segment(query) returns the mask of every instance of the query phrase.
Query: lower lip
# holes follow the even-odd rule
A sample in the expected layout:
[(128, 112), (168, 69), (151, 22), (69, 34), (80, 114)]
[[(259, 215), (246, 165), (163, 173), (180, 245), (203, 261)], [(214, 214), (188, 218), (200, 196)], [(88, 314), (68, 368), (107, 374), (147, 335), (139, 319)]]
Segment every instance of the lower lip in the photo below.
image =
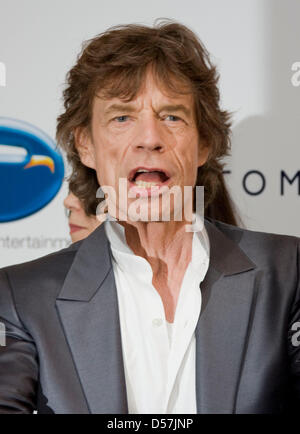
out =
[(133, 198), (138, 196), (143, 197), (153, 197), (158, 196), (163, 193), (163, 187), (167, 187), (170, 182), (170, 177), (168, 180), (162, 183), (149, 187), (144, 187), (136, 185), (134, 182), (128, 180), (129, 184), (129, 190), (130, 196), (131, 194)]
[(69, 226), (70, 228), (70, 234), (72, 234), (73, 233), (81, 230), (85, 228), (79, 226), (70, 224)]

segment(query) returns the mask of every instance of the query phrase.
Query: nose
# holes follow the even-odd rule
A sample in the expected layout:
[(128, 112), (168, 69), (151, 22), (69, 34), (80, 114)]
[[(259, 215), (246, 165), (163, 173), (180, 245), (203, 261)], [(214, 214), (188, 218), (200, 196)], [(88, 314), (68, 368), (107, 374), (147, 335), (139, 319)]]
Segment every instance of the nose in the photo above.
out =
[(71, 192), (69, 192), (69, 193), (64, 200), (64, 203), (63, 201), (65, 208), (66, 208), (71, 211), (72, 210), (77, 210), (81, 208), (81, 204), (79, 199)]
[(154, 151), (163, 152), (165, 148), (162, 127), (159, 122), (162, 122), (153, 115), (150, 115), (143, 119), (140, 123), (135, 142), (135, 149), (139, 150)]

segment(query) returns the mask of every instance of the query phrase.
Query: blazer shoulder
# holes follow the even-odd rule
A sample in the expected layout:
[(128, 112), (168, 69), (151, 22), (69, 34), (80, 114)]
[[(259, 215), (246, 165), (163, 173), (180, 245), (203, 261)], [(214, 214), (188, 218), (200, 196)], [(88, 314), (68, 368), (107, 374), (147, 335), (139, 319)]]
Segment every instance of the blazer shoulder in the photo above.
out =
[(279, 273), (286, 276), (299, 273), (300, 265), (300, 237), (289, 235), (257, 231), (247, 229), (224, 223), (220, 221), (209, 219), (210, 222), (226, 236), (236, 243), (253, 262), (260, 268), (266, 269), (270, 270), (277, 275)]
[[(284, 243), (287, 247), (290, 246), (292, 248), (300, 244), (300, 237), (291, 235), (274, 233), (270, 232), (261, 231), (257, 231), (225, 223), (217, 220), (211, 219), (207, 219), (226, 235), (234, 241), (238, 241), (263, 243), (262, 246), (270, 244), (270, 248), (273, 244)], [(259, 247), (259, 244), (256, 245)]]
[(48, 282), (52, 282), (52, 288), (55, 281), (58, 287), (61, 285), (73, 261), (82, 241), (72, 244), (68, 247), (33, 260), (18, 264), (4, 267), (0, 269), (0, 273), (9, 284), (13, 291), (25, 291), (31, 288), (31, 292), (35, 292), (35, 288), (42, 288), (46, 286)]

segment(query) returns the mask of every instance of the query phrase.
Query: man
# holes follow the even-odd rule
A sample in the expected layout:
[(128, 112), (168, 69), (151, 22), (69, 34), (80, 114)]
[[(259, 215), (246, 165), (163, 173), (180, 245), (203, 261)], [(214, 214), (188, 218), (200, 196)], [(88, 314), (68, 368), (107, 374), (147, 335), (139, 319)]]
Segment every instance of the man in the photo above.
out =
[[(50, 412), (64, 413), (279, 413), (295, 410), (300, 403), (300, 348), (297, 337), (297, 328), (300, 320), (299, 239), (295, 237), (254, 232), (209, 219), (202, 225), (196, 202), (196, 186), (204, 185), (206, 209), (219, 192), (220, 158), (228, 153), (230, 126), (228, 114), (220, 109), (216, 72), (204, 47), (190, 30), (180, 24), (165, 22), (153, 28), (132, 25), (113, 28), (89, 42), (68, 76), (68, 86), (64, 93), (65, 111), (58, 119), (57, 140), (66, 150), (81, 199), (88, 202), (100, 185), (106, 195), (110, 218), (87, 238), (59, 252), (29, 263), (6, 268), (1, 271), (0, 318), (6, 329), (6, 346), (0, 347), (0, 408), (2, 413)], [(168, 201), (170, 220), (163, 219), (169, 190), (176, 186), (180, 191), (192, 186), (194, 194), (181, 203), (172, 195)], [(125, 180), (125, 193), (119, 194), (119, 180)], [(194, 222), (201, 230), (187, 231)], [(191, 212), (177, 218), (186, 206)], [(153, 206), (157, 219), (150, 219)]]

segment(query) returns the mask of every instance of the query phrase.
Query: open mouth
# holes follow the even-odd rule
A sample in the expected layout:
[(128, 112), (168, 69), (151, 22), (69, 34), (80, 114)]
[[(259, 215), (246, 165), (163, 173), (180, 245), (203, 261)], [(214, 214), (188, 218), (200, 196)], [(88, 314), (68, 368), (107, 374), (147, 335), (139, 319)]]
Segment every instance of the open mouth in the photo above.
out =
[(162, 186), (167, 184), (170, 178), (170, 174), (163, 169), (159, 168), (151, 168), (140, 167), (133, 169), (130, 173), (128, 177), (130, 184), (138, 187), (149, 188), (157, 186)]

